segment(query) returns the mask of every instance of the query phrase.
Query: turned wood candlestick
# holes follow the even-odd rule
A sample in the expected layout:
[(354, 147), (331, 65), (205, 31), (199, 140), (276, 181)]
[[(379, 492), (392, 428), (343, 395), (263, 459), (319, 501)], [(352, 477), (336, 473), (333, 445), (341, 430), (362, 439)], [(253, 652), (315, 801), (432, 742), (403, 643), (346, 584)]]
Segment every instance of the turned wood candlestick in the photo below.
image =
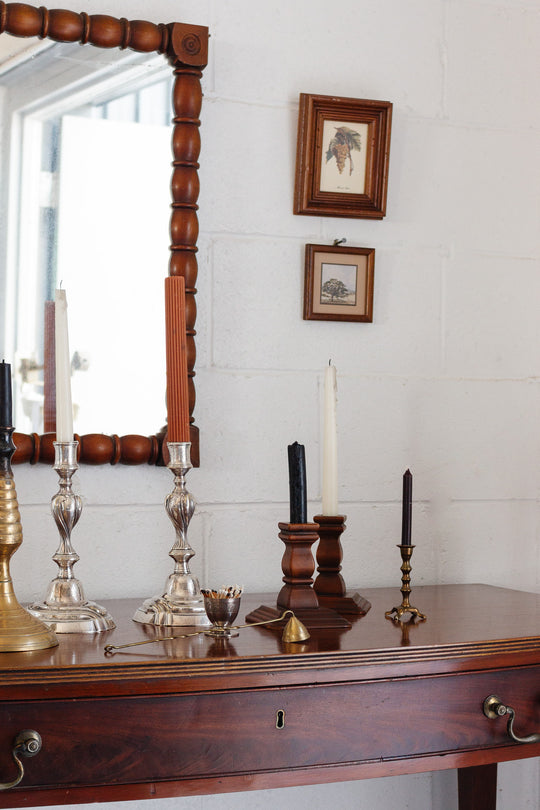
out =
[[(319, 599), (313, 587), (313, 577), (315, 565), (311, 547), (319, 538), (317, 523), (279, 523), (279, 537), (285, 544), (285, 551), (282, 558), (283, 584), (277, 598), (276, 607), (262, 605), (246, 617), (246, 621), (251, 622), (266, 621), (277, 617), (286, 609), (290, 609), (308, 629), (321, 628), (350, 628), (350, 623), (335, 611), (319, 604)], [(281, 623), (276, 623), (273, 627), (279, 627)]]
[(311, 549), (313, 543), (318, 540), (317, 524), (278, 523), (280, 531), (278, 536), (285, 544), (285, 550), (282, 561), (283, 580), (284, 584), (278, 595), (277, 602), (278, 607), (295, 611), (307, 609), (316, 609), (320, 606), (317, 595), (312, 586), (315, 565)]
[(369, 611), (371, 603), (357, 592), (348, 593), (345, 582), (340, 572), (343, 553), (340, 537), (346, 527), (346, 516), (332, 515), (316, 515), (314, 520), (318, 528), (318, 535), (320, 539), (316, 554), (318, 575), (314, 584), (314, 589), (319, 599), (319, 603), (342, 613), (358, 614), (363, 615)]

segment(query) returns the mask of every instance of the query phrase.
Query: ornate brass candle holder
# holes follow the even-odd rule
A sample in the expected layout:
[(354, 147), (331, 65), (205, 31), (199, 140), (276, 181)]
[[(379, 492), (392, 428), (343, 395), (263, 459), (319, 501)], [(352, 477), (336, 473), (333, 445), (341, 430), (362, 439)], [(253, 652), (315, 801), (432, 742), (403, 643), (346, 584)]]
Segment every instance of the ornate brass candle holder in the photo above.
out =
[(397, 621), (399, 621), (404, 614), (408, 613), (421, 620), (428, 618), (416, 608), (410, 605), (409, 600), (409, 596), (411, 591), (410, 582), (410, 578), (411, 566), (410, 561), (415, 546), (412, 544), (397, 544), (400, 550), (402, 561), (401, 569), (402, 573), (402, 584), (401, 589), (402, 599), (402, 603), (399, 607), (394, 607), (390, 610), (385, 612), (385, 617)]
[(186, 488), (186, 475), (192, 468), (190, 457), (191, 442), (167, 442), (170, 459), (168, 466), (174, 476), (174, 489), (166, 498), (165, 505), (167, 513), (175, 528), (176, 540), (169, 554), (175, 562), (174, 570), (168, 577), (163, 594), (146, 600), (133, 616), (133, 620), (142, 623), (164, 626), (208, 626), (209, 622), (205, 610), (203, 598), (197, 578), (190, 573), (189, 562), (195, 554), (187, 539), (187, 530), (195, 508), (195, 501)]
[(87, 601), (82, 584), (73, 574), (73, 567), (80, 558), (73, 548), (71, 542), (71, 532), (79, 520), (82, 510), (82, 502), (80, 497), (72, 491), (72, 477), (78, 468), (77, 459), (78, 441), (71, 442), (54, 442), (55, 454), (54, 468), (59, 475), (59, 492), (51, 499), (51, 510), (60, 535), (60, 542), (57, 550), (52, 558), (59, 568), (59, 574), (50, 582), (44, 602), (31, 604), (28, 609), (32, 614), (47, 623), (58, 633), (94, 633), (115, 628), (115, 623), (106, 609), (94, 602)]
[(12, 439), (13, 428), (0, 428), (0, 652), (25, 651), (44, 649), (58, 645), (58, 640), (50, 628), (33, 616), (20, 605), (16, 598), (10, 573), (10, 559), (21, 544), (23, 537), (15, 485), (11, 469), (11, 459), (15, 449)]

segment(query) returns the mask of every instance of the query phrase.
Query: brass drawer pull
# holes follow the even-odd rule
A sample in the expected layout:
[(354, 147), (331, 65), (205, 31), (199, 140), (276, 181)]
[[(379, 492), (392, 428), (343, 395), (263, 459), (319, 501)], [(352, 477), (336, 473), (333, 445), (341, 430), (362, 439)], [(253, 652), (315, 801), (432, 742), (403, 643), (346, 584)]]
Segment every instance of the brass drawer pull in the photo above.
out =
[(0, 783), (0, 790), (7, 790), (14, 787), (20, 783), (24, 776), (24, 768), (22, 763), (20, 757), (33, 757), (41, 750), (42, 742), (39, 733), (33, 730), (22, 730), (15, 738), (12, 749), (12, 755), (18, 767), (18, 775), (13, 781)]
[(540, 733), (534, 733), (524, 737), (518, 736), (514, 731), (514, 726), (515, 712), (513, 708), (503, 704), (499, 697), (495, 695), (491, 695), (485, 699), (483, 706), (484, 715), (490, 719), (494, 719), (508, 714), (508, 719), (507, 730), (510, 737), (514, 742), (523, 743), (533, 743), (540, 742)]

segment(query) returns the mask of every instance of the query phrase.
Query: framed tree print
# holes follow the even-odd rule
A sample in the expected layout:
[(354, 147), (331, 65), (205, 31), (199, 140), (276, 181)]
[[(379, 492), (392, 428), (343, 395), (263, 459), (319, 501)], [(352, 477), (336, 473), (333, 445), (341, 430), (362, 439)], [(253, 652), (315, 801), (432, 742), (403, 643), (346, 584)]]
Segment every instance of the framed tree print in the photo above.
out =
[(304, 320), (320, 320), (372, 322), (373, 314), (373, 294), (375, 249), (359, 247), (347, 247), (307, 244), (305, 252)]
[(392, 102), (354, 99), (320, 95), (300, 94), (294, 204), (294, 214), (352, 217), (381, 219), (385, 216), (386, 210), (392, 107)]

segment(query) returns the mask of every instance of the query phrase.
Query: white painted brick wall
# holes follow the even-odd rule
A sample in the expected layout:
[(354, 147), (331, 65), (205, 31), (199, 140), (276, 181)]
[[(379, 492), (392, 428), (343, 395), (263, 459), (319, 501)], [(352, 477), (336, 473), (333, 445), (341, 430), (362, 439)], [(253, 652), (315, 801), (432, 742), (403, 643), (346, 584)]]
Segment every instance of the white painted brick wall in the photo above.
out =
[[(206, 584), (242, 580), (249, 589), (278, 589), (282, 551), (275, 524), (288, 515), (286, 445), (297, 439), (307, 446), (310, 514), (319, 510), (321, 380), (323, 368), (331, 356), (339, 372), (340, 500), (348, 517), (343, 574), (351, 585), (388, 585), (396, 582), (402, 472), (409, 466), (415, 475), (416, 582), (476, 581), (540, 591), (539, 517), (540, 513), (540, 344), (538, 308), (540, 293), (540, 109), (538, 103), (540, 12), (537, 0), (292, 0), (287, 4), (260, 0), (153, 0), (86, 0), (86, 10), (167, 23), (172, 18), (211, 26), (211, 59), (204, 81), (197, 388), (202, 467), (190, 475), (190, 487), (200, 503), (190, 531), (196, 553), (192, 567)], [(298, 95), (299, 91), (391, 100), (394, 105), (387, 218), (383, 222), (292, 216)], [(86, 506), (74, 540), (81, 557), (79, 572), (90, 598), (153, 595), (167, 575), (172, 532), (161, 504), (171, 485), (167, 470), (82, 468), (77, 475)], [(404, 808), (452, 810), (458, 805), (453, 772), (275, 791), (155, 802), (155, 810), (219, 810), (340, 806), (343, 810)], [(376, 248), (374, 321), (372, 325), (302, 322), (303, 244), (334, 240)], [(52, 470), (15, 469), (26, 540), (12, 563), (19, 599), (40, 597), (53, 570), (50, 558), (57, 541), (47, 507), (56, 481)], [(500, 767), (500, 810), (536, 809), (540, 803), (540, 771), (535, 760)]]

